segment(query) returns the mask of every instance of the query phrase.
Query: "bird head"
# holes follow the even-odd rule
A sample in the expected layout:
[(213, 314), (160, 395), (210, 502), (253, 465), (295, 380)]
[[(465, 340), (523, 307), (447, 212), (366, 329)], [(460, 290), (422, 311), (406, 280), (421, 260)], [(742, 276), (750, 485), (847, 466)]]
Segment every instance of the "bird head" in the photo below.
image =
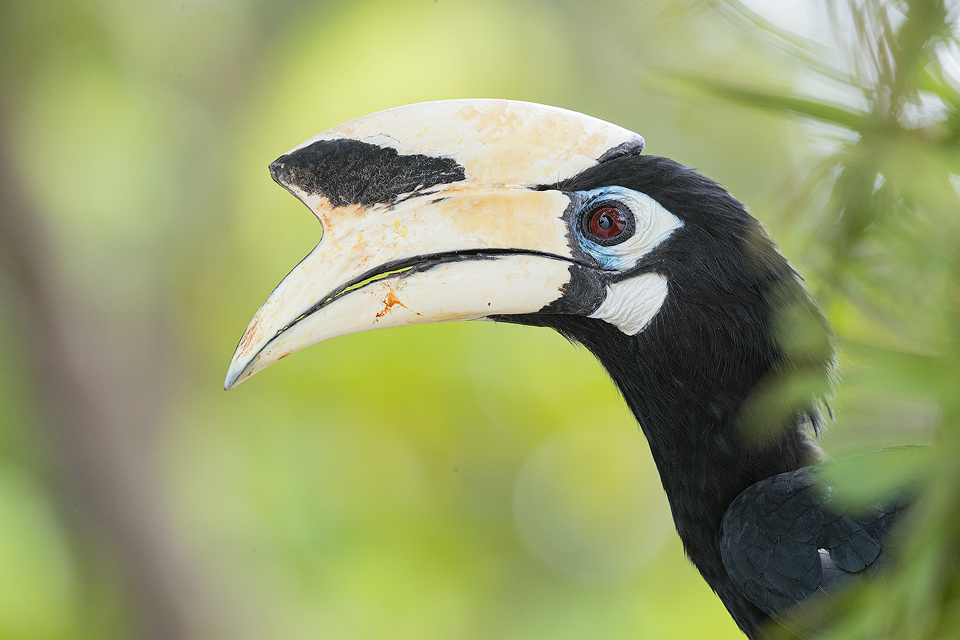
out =
[(643, 155), (644, 138), (619, 126), (563, 109), (516, 101), (476, 99), (420, 103), (379, 112), (336, 126), (295, 147), (270, 165), (272, 178), (298, 198), (319, 218), (323, 232), (318, 246), (291, 271), (261, 306), (241, 339), (226, 376), (228, 389), (283, 357), (320, 341), (365, 330), (447, 321), (489, 319), (552, 327), (593, 350), (623, 389), (639, 380), (670, 386), (697, 405), (705, 402), (701, 387), (722, 383), (743, 392), (731, 403), (730, 412), (781, 357), (772, 309), (807, 299), (793, 271), (745, 208), (716, 183), (666, 158)]
[[(814, 452), (801, 425), (815, 418), (833, 360), (828, 327), (795, 273), (745, 207), (717, 183), (667, 158), (643, 155), (644, 138), (619, 126), (562, 109), (506, 100), (452, 100), (411, 105), (372, 114), (329, 129), (284, 154), (270, 166), (272, 177), (314, 212), (323, 227), (319, 245), (286, 276), (258, 310), (236, 349), (224, 384), (229, 389), (283, 357), (320, 341), (365, 330), (447, 321), (487, 319), (553, 328), (592, 351), (611, 375), (646, 434), (687, 553), (745, 630), (758, 628), (766, 617), (732, 587), (717, 547), (721, 521), (730, 502), (752, 483), (803, 466)], [(815, 378), (819, 387), (796, 386)]]

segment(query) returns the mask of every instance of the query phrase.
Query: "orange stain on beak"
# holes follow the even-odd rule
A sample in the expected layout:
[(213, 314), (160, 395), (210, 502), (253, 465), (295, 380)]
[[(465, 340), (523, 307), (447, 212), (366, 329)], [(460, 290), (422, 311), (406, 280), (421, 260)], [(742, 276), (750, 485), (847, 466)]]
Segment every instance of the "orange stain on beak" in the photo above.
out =
[(383, 317), (388, 313), (392, 311), (394, 306), (399, 306), (409, 310), (409, 308), (401, 302), (393, 290), (391, 288), (388, 292), (383, 301), (384, 307), (381, 311), (376, 314), (376, 318), (379, 319)]

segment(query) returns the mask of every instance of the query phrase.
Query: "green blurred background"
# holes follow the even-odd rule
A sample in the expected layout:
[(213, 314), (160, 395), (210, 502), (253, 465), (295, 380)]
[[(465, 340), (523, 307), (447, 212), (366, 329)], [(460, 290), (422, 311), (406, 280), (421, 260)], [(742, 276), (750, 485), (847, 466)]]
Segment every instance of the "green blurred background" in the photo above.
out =
[[(261, 300), (321, 236), (315, 218), (269, 179), (265, 166), (291, 146), (343, 120), (405, 103), (452, 97), (506, 97), (557, 105), (598, 116), (644, 134), (650, 152), (691, 165), (725, 184), (761, 218), (825, 304), (838, 329), (844, 376), (823, 448), (835, 455), (942, 437), (942, 448), (924, 458), (921, 479), (944, 488), (923, 512), (930, 538), (910, 551), (925, 573), (905, 576), (905, 607), (932, 620), (917, 637), (956, 627), (955, 584), (956, 433), (942, 426), (958, 413), (958, 127), (956, 7), (942, 2), (734, 2), (483, 0), (187, 0), (165, 2), (52, 1), (0, 3), (0, 586), (0, 639), (199, 638), (449, 639), (738, 638), (742, 635), (683, 555), (645, 443), (627, 410), (591, 355), (547, 331), (488, 323), (440, 325), (349, 336), (309, 349), (226, 394), (221, 383), (235, 345)], [(864, 603), (865, 617), (885, 607), (882, 594)]]

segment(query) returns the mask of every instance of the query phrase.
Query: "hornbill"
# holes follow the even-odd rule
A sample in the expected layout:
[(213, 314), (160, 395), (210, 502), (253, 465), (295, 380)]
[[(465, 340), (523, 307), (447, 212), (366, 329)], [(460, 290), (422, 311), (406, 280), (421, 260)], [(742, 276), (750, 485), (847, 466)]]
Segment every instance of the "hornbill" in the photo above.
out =
[[(765, 639), (818, 591), (829, 591), (881, 564), (887, 531), (903, 512), (901, 503), (849, 513), (817, 479), (819, 454), (813, 438), (826, 394), (832, 374), (834, 361), (830, 329), (793, 269), (745, 207), (717, 183), (667, 158), (645, 155), (642, 136), (607, 122), (563, 109), (515, 101), (476, 99), (421, 103), (378, 112), (332, 128), (293, 148), (270, 165), (271, 177), (310, 208), (323, 225), (321, 241), (268, 296), (243, 335), (227, 372), (227, 389), (290, 353), (327, 339), (364, 330), (446, 321), (483, 319), (552, 328), (595, 354), (619, 389), (648, 439), (684, 550), (748, 637)], [(803, 623), (793, 623), (791, 633), (805, 634)]]

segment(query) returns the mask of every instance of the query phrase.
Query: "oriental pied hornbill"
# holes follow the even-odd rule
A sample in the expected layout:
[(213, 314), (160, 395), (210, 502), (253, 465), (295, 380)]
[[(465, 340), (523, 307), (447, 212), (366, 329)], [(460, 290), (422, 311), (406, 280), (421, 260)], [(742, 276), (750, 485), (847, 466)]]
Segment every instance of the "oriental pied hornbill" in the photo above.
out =
[(289, 151), (269, 166), (273, 178), (307, 205), (322, 222), (323, 236), (316, 248), (287, 275), (254, 316), (230, 364), (225, 386), (229, 389), (284, 356), (323, 340), (364, 330), (443, 321), (485, 319), (548, 327), (589, 348), (610, 374), (647, 436), (686, 553), (749, 637), (764, 638), (801, 602), (879, 564), (885, 532), (901, 512), (900, 504), (851, 515), (815, 483), (817, 451), (809, 432), (817, 426), (820, 398), (797, 380), (830, 378), (833, 360), (829, 329), (792, 268), (744, 206), (714, 182), (667, 158), (643, 155), (643, 137), (601, 120), (557, 108), (506, 100), (452, 100), (406, 106), (369, 115), (329, 129)]

